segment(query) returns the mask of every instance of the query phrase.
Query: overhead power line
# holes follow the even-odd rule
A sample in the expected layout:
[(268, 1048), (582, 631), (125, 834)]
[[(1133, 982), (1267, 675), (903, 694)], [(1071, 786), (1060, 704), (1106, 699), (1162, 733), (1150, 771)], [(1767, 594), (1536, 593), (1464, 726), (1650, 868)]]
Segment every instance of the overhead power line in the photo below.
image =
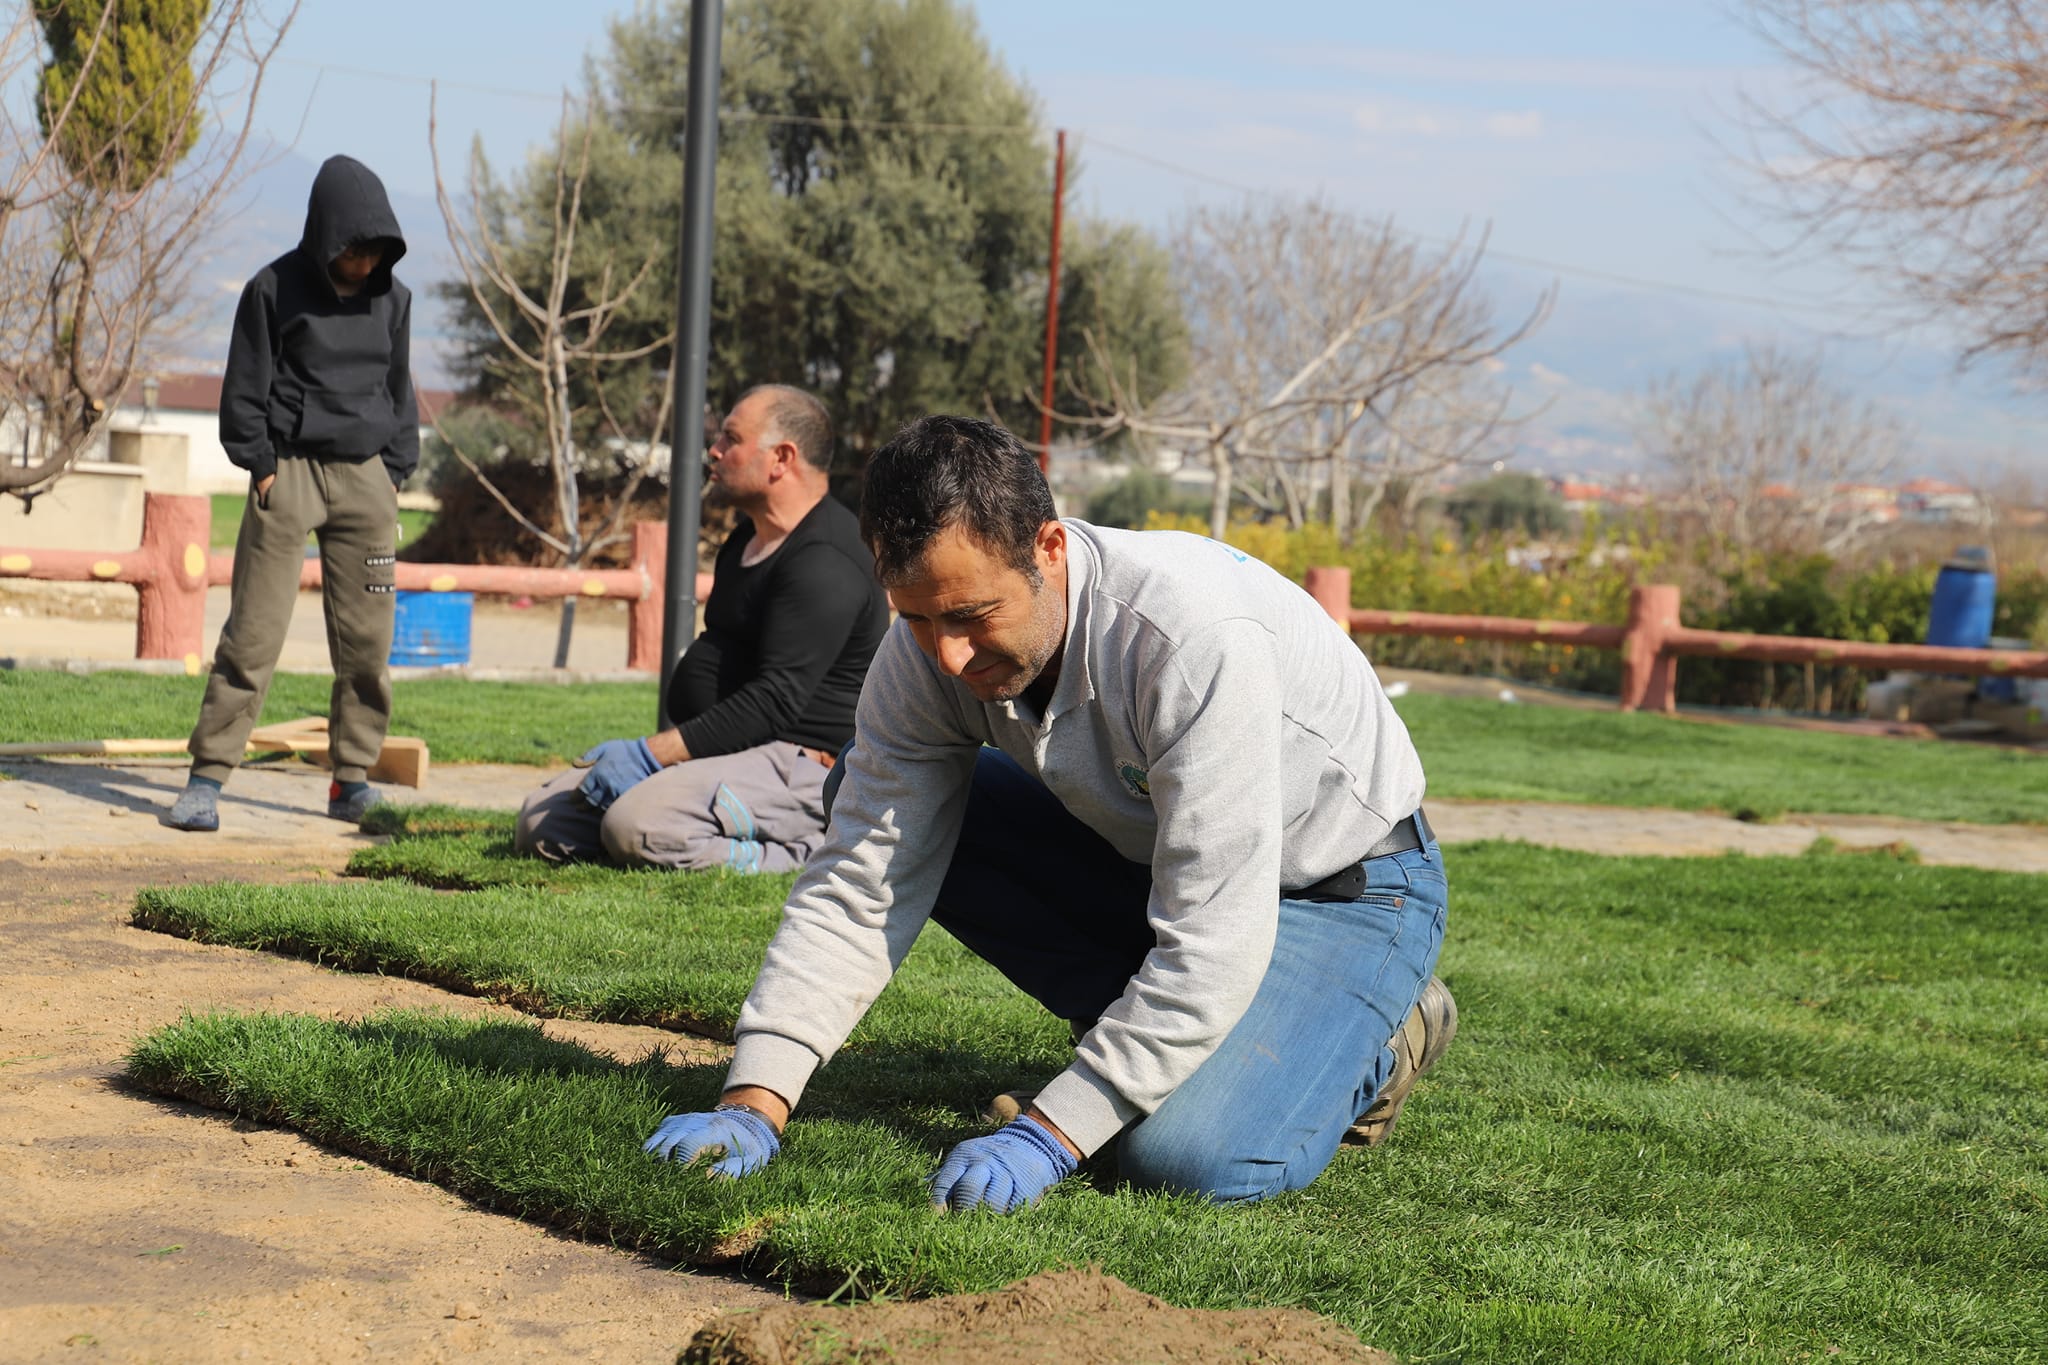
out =
[[(1867, 321), (1869, 314), (1830, 300), (1792, 295), (1772, 297), (1627, 274), (1488, 247), (1487, 259), (1640, 291), (1668, 293), (1717, 302), (1828, 317), (1841, 323), (1859, 317)], [(1036, 138), (1044, 136), (1044, 130), (1034, 125), (934, 121), (781, 114), (727, 107), (719, 112), (722, 120), (794, 126), (837, 127), (918, 132), (957, 132)], [(495, 97), (559, 104), (565, 94), (481, 84), (338, 64), (280, 57), (280, 61), (316, 71), (424, 87), (439, 86)], [(1090, 145), (1174, 175), (1254, 197), (1283, 197), (1280, 192), (1239, 182), (1104, 139), (1083, 129), (1075, 131)], [(606, 106), (624, 113), (682, 115), (687, 112), (682, 105), (619, 103)], [(1394, 230), (1415, 240), (1442, 246), (1460, 245), (1458, 240), (1395, 225)], [(577, 103), (587, 102), (586, 97), (568, 96)]]

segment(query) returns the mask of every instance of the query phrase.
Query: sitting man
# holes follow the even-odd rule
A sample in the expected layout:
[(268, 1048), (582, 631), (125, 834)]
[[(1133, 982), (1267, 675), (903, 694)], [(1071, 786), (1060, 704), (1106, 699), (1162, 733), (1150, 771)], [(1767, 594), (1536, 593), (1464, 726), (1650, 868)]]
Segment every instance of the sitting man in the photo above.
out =
[(824, 779), (853, 730), (854, 711), (869, 663), (888, 626), (888, 607), (853, 514), (827, 493), (834, 430), (819, 400), (796, 387), (764, 384), (747, 392), (727, 415), (710, 455), (706, 493), (745, 514), (718, 554), (702, 633), (687, 649), (672, 675), (666, 711), (676, 726), (649, 737), (608, 740), (529, 797), (520, 811), (515, 840), (519, 850), (557, 861), (605, 857), (625, 865), (783, 872), (801, 866), (824, 832)]
[(1078, 1055), (1008, 1126), (956, 1146), (932, 1180), (940, 1208), (1023, 1208), (1114, 1138), (1121, 1177), (1133, 1185), (1250, 1201), (1309, 1184), (1346, 1139), (1382, 1141), (1419, 1074), (1440, 1056), (1455, 1028), (1455, 1004), (1433, 973), (1445, 927), (1447, 881), (1421, 805), (1425, 776), (1409, 736), (1360, 650), (1299, 586), (1227, 546), (1185, 533), (1113, 531), (1058, 517), (1035, 460), (1000, 426), (931, 416), (899, 432), (869, 463), (860, 525), (901, 620), (879, 650), (859, 707), (856, 740), (840, 767), (829, 835), (796, 884), (736, 1027), (736, 1051), (716, 1110), (669, 1117), (645, 1146), (658, 1157), (712, 1159), (712, 1173), (743, 1176), (767, 1161), (810, 1076), (841, 1044), (930, 918), (1071, 1025)]

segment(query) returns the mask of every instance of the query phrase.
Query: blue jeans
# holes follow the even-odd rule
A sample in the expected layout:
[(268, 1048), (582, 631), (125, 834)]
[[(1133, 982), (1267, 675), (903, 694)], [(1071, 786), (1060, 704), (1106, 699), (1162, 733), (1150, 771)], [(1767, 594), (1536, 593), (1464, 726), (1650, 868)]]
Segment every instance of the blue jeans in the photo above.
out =
[[(1270, 965), (1250, 1008), (1213, 1055), (1154, 1112), (1124, 1130), (1117, 1152), (1121, 1177), (1135, 1186), (1199, 1193), (1218, 1200), (1254, 1200), (1306, 1186), (1328, 1165), (1349, 1125), (1369, 1106), (1393, 1068), (1390, 1040), (1418, 1000), (1435, 967), (1445, 928), (1446, 886), (1439, 850), (1433, 841), (1423, 848), (1367, 860), (1368, 888), (1357, 900), (1333, 903), (1278, 897), (1278, 936)], [(1155, 942), (1146, 915), (1151, 869), (1126, 859), (1066, 810), (1045, 787), (996, 750), (984, 749), (978, 760), (961, 836), (932, 917), (1050, 1011), (1085, 1028), (1119, 997)]]

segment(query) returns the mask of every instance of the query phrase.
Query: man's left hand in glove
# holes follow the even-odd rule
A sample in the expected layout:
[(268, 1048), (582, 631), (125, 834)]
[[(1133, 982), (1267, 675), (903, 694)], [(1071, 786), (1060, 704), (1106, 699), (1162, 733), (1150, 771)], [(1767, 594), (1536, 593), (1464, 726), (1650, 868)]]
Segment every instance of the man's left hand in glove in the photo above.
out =
[(645, 739), (616, 739), (603, 742), (581, 755), (576, 764), (590, 768), (578, 789), (584, 800), (596, 810), (606, 810), (628, 789), (659, 771), (662, 766)]
[(1078, 1160), (1058, 1137), (1034, 1119), (1021, 1116), (993, 1134), (962, 1142), (950, 1153), (930, 1181), (933, 1207), (958, 1213), (984, 1206), (1000, 1213), (1011, 1213), (1038, 1202), (1047, 1189), (1078, 1170)]

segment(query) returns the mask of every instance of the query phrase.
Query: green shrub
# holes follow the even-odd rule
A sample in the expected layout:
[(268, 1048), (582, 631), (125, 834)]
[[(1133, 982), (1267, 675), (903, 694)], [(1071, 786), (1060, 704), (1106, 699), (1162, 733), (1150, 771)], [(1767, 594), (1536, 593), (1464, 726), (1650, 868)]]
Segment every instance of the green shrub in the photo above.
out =
[[(1709, 572), (1702, 566), (1728, 559), (1720, 550), (1685, 556), (1648, 517), (1634, 526), (1588, 521), (1574, 539), (1540, 541), (1516, 531), (1406, 538), (1362, 537), (1346, 548), (1328, 527), (1242, 521), (1229, 527), (1228, 542), (1299, 581), (1317, 565), (1350, 569), (1353, 607), (1614, 624), (1625, 623), (1630, 592), (1636, 583), (1680, 582), (1685, 625), (1734, 633), (1918, 644), (1925, 637), (1937, 565), (1879, 563), (1852, 569), (1825, 555), (1753, 556), (1729, 571)], [(1361, 636), (1360, 643), (1377, 666), (1482, 675), (1608, 695), (1619, 690), (1620, 660), (1614, 651), (1541, 643), (1524, 646), (1431, 637)], [(1861, 713), (1868, 674), (1856, 668), (1773, 664), (1749, 660), (1686, 658), (1678, 669), (1678, 699), (1687, 704)], [(2031, 568), (2001, 576), (1994, 632), (2048, 644), (2048, 574)], [(1201, 518), (1154, 511), (1147, 526), (1204, 533)]]

